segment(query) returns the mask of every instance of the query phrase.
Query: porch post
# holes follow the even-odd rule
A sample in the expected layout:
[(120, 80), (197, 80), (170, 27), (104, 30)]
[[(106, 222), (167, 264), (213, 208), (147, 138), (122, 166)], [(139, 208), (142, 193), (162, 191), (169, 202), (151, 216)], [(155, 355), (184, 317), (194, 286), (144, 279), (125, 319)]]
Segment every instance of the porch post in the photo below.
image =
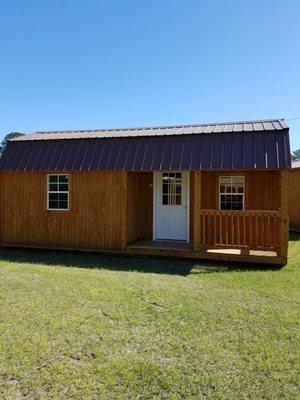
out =
[(121, 172), (121, 186), (120, 190), (121, 202), (121, 222), (120, 220), (121, 226), (121, 250), (125, 250), (127, 246), (127, 224), (128, 220), (127, 215), (127, 194), (128, 196), (127, 189), (127, 172), (125, 171), (126, 172)]
[(280, 246), (280, 255), (283, 265), (286, 265), (287, 261), (288, 250), (289, 230), (289, 222), (288, 207), (289, 185), (289, 170), (280, 170), (280, 204), (282, 215), (281, 219)]
[(194, 250), (200, 250), (201, 244), (201, 171), (195, 171), (194, 174), (194, 211), (193, 215), (194, 221)]

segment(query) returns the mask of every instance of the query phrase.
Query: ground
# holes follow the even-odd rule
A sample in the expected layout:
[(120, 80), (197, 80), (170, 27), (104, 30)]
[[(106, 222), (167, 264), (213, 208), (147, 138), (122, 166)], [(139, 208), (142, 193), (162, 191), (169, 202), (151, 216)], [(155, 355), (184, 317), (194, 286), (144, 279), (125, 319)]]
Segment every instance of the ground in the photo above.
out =
[(296, 399), (299, 393), (299, 337), (300, 297), (299, 282), (300, 260), (300, 236), (292, 235), (290, 242), (290, 258), (288, 266), (283, 269), (246, 265), (112, 257), (98, 255), (10, 249), (0, 249), (0, 399), (158, 399)]

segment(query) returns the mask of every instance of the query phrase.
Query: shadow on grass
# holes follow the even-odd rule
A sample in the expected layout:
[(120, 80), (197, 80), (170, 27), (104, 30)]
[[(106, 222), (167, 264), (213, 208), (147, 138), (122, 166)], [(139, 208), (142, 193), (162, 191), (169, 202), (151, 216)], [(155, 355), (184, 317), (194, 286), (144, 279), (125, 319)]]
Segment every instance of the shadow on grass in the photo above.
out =
[(289, 241), (300, 241), (300, 233), (294, 232), (295, 231), (290, 231), (289, 234)]
[(167, 274), (185, 276), (192, 274), (214, 273), (235, 271), (276, 270), (281, 268), (273, 265), (230, 262), (223, 262), (204, 260), (190, 260), (174, 259), (148, 256), (144, 257), (105, 255), (93, 252), (82, 252), (51, 250), (10, 248), (0, 247), (0, 262), (3, 261), (13, 263), (35, 264), (49, 266), (56, 266), (95, 269), (102, 269), (114, 271), (131, 271), (149, 273)]

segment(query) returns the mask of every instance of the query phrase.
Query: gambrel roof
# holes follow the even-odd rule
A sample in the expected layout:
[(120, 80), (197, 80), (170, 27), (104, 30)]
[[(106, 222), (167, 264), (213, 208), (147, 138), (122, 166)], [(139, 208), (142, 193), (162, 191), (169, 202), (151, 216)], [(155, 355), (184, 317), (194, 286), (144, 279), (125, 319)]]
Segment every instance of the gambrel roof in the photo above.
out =
[(0, 161), (0, 171), (25, 171), (102, 170), (226, 170), (241, 169), (269, 169), (290, 168), (291, 164), (289, 136), (289, 129), (283, 119), (248, 121), (145, 128), (136, 128), (76, 131), (57, 131), (37, 132), (10, 140), (6, 149)]

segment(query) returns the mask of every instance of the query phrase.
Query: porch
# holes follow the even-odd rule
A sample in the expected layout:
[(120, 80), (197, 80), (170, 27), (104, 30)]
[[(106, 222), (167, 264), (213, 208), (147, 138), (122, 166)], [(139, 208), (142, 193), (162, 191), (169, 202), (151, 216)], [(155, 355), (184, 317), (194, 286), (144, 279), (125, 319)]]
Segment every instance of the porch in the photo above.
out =
[[(188, 224), (187, 240), (163, 240), (155, 234), (155, 220), (157, 188), (153, 187), (155, 183), (152, 172), (146, 172), (128, 173), (128, 190), (127, 213), (127, 242), (125, 250), (128, 254), (169, 256), (189, 258), (276, 264), (284, 265), (287, 261), (288, 216), (286, 206), (286, 195), (285, 188), (287, 176), (284, 171), (241, 171), (240, 175), (245, 176), (245, 204), (246, 210), (217, 210), (218, 196), (217, 182), (219, 174), (215, 171), (211, 172), (192, 171), (189, 173), (187, 218)], [(257, 207), (258, 204), (261, 209), (250, 209), (251, 206)]]
[(141, 254), (191, 258), (262, 263), (281, 264), (282, 260), (280, 249), (280, 231), (282, 215), (280, 211), (246, 211), (244, 212), (232, 211), (200, 210), (200, 221), (201, 230), (199, 238), (200, 240), (200, 245), (197, 249), (193, 242), (160, 240), (138, 240), (127, 245), (127, 253), (143, 255)]
[(219, 260), (219, 261), (250, 262), (264, 264), (273, 264), (278, 265), (282, 263), (282, 259), (276, 251), (254, 250), (248, 250), (231, 248), (227, 249), (223, 248), (220, 249), (212, 248), (203, 249), (195, 251), (190, 244), (178, 242), (179, 243), (164, 241), (139, 240), (128, 245), (126, 250), (127, 254), (156, 256), (182, 258), (196, 259)]

